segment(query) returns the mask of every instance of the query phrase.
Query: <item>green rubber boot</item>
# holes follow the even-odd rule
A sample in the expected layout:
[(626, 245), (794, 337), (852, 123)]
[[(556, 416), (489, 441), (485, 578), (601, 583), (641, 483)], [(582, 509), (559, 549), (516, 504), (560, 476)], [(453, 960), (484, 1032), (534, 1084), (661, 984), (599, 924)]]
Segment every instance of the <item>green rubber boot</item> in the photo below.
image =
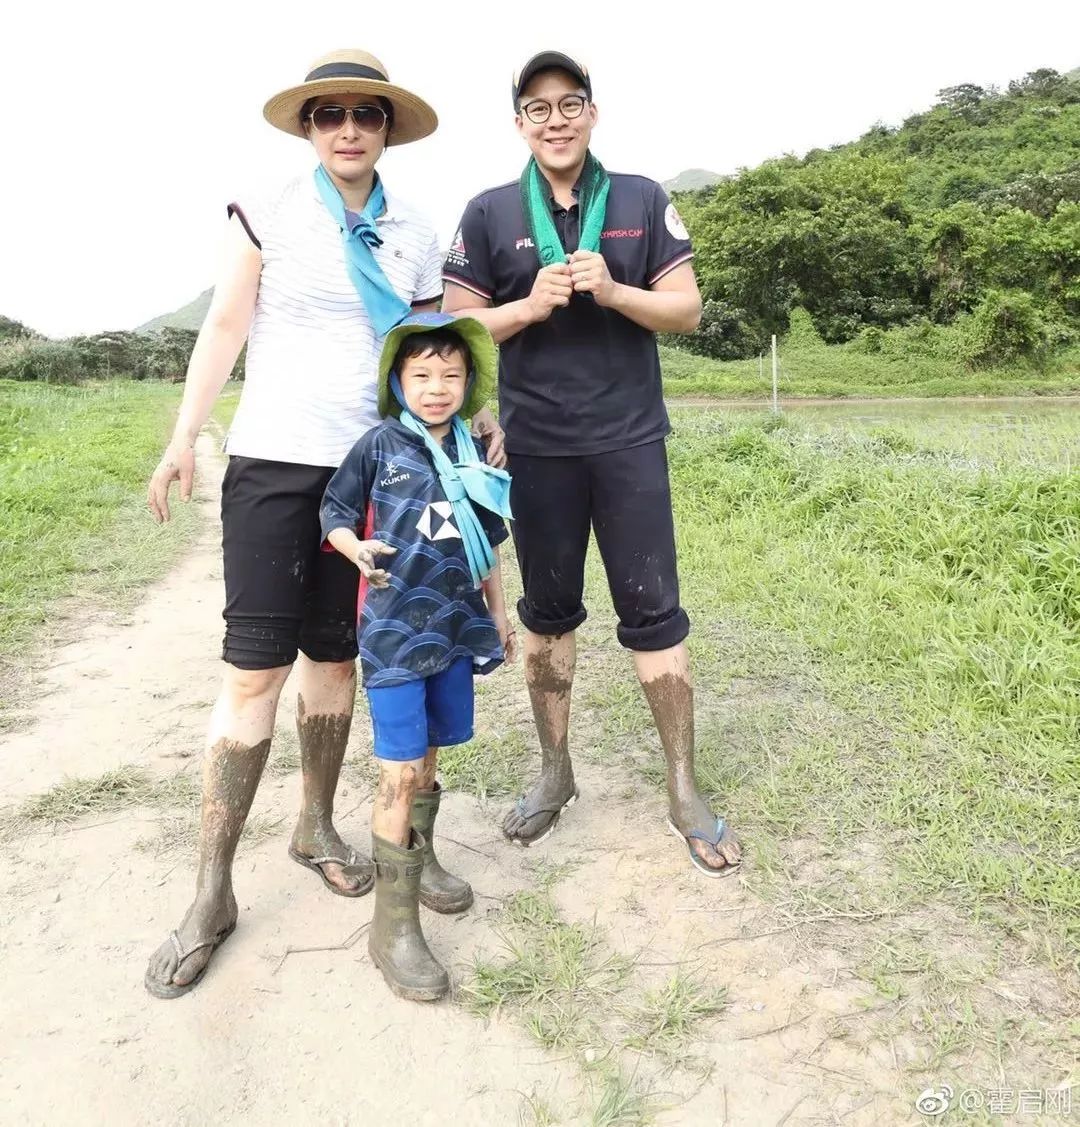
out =
[(412, 830), (410, 847), (406, 849), (373, 835), (373, 857), (375, 872), (375, 912), (369, 932), (368, 950), (373, 961), (394, 993), (403, 998), (420, 1001), (437, 1000), (448, 992), (450, 984), (447, 972), (431, 953), (419, 924), (419, 891), (426, 841), (420, 834)]
[(420, 902), (426, 907), (436, 912), (446, 914), (463, 912), (473, 904), (473, 892), (468, 882), (447, 872), (438, 860), (434, 852), (433, 831), (441, 800), (442, 788), (436, 781), (433, 791), (417, 791), (413, 804), (411, 826), (426, 842), (420, 886)]

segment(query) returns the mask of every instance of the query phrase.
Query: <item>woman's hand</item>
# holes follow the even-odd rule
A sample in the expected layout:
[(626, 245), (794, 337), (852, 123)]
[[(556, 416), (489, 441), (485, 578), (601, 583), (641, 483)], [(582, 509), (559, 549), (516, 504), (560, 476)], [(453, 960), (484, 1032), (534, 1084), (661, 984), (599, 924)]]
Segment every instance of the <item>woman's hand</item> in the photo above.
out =
[(149, 483), (147, 498), (148, 509), (157, 523), (169, 522), (171, 516), (168, 501), (169, 490), (173, 481), (180, 480), (180, 501), (187, 502), (191, 499), (195, 467), (194, 447), (183, 443), (178, 443), (174, 440), (166, 449)]
[(387, 570), (376, 567), (375, 556), (396, 554), (397, 549), (380, 541), (372, 540), (370, 541), (358, 541), (354, 558), (354, 562), (363, 576), (373, 588), (382, 589), (388, 587), (390, 574)]
[(488, 464), (498, 468), (505, 468), (507, 461), (504, 445), (505, 434), (489, 409), (484, 408), (473, 417), (473, 433), (485, 446)]

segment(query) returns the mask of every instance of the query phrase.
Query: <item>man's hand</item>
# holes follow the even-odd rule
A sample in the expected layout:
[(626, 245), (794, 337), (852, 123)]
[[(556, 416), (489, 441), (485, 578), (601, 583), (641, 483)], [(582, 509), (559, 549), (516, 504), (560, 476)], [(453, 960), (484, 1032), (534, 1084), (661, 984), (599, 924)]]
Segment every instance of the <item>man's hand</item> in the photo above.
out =
[(516, 631), (510, 629), (505, 611), (492, 612), (492, 618), (497, 630), (504, 653), (506, 663), (511, 664), (516, 660), (518, 649)]
[(546, 320), (556, 308), (568, 306), (573, 292), (573, 286), (569, 263), (561, 262), (539, 269), (529, 296), (526, 300), (534, 323)]
[(166, 449), (149, 483), (147, 498), (148, 509), (157, 523), (168, 522), (171, 516), (168, 503), (169, 488), (174, 480), (180, 480), (180, 501), (187, 502), (191, 499), (195, 466), (194, 448), (173, 442)]
[(582, 250), (577, 250), (570, 257), (569, 265), (574, 292), (580, 293), (592, 293), (597, 303), (603, 307), (610, 304), (614, 295), (616, 284), (610, 274), (607, 263), (601, 254)]
[(375, 556), (394, 554), (398, 550), (380, 541), (358, 541), (354, 561), (363, 576), (372, 587), (379, 589), (388, 588), (390, 575), (385, 569), (377, 568), (375, 562)]
[(488, 464), (496, 468), (504, 468), (508, 462), (504, 447), (505, 435), (489, 408), (484, 408), (475, 415), (472, 421), (473, 427), (473, 434), (482, 441), (486, 451), (486, 456)]

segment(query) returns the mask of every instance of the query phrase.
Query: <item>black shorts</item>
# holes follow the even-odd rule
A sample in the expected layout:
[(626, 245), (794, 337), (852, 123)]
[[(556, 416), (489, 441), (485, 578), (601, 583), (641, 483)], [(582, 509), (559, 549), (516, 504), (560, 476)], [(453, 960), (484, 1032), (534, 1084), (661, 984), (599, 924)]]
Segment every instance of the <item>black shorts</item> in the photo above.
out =
[(619, 643), (634, 651), (664, 650), (683, 641), (689, 632), (689, 619), (680, 605), (673, 521), (665, 442), (660, 440), (603, 454), (566, 457), (510, 455), (512, 526), (525, 595), (518, 604), (519, 620), (534, 634), (557, 635), (573, 630), (587, 618), (583, 602), (584, 568), (591, 527), (595, 533), (618, 620)]
[(315, 662), (344, 662), (357, 658), (356, 622), (359, 571), (339, 552), (322, 552), (319, 510), (325, 488), (335, 470), (231, 455), (223, 481), (221, 505), (225, 590), (223, 659), (238, 668), (252, 670), (276, 668), (293, 664), (299, 650)]

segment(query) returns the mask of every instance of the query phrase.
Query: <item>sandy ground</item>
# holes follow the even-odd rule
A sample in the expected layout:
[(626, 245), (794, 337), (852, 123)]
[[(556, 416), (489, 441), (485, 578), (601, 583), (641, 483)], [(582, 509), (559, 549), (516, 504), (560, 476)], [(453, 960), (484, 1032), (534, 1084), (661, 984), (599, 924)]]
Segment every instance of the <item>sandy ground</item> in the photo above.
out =
[[(59, 1124), (516, 1124), (530, 1095), (544, 1099), (563, 1123), (588, 1122), (593, 1104), (584, 1062), (540, 1048), (511, 1014), (481, 1021), (452, 1000), (430, 1007), (394, 999), (368, 959), (362, 927), (371, 917), (374, 897), (352, 900), (331, 896), (314, 876), (289, 861), (285, 850), (299, 798), (299, 774), (265, 778), (254, 811), (281, 821), (273, 835), (239, 849), (236, 880), (240, 924), (197, 990), (177, 1001), (155, 1001), (142, 988), (147, 957), (179, 920), (193, 892), (194, 865), (189, 851), (140, 852), (134, 846), (160, 829), (163, 814), (150, 808), (107, 813), (6, 842), (0, 862), (0, 1122)], [(535, 884), (538, 864), (572, 861), (579, 867), (555, 886), (555, 900), (568, 920), (596, 920), (611, 948), (637, 956), (632, 988), (639, 992), (670, 977), (674, 965), (706, 954), (710, 983), (727, 988), (728, 1006), (702, 1026), (693, 1051), (713, 1068), (707, 1075), (641, 1066), (661, 1106), (656, 1121), (669, 1124), (896, 1123), (915, 1121), (909, 1089), (889, 1055), (860, 1036), (865, 991), (838, 950), (812, 948), (797, 932), (776, 929), (772, 911), (752, 896), (741, 878), (710, 882), (691, 871), (677, 842), (663, 832), (663, 799), (629, 772), (612, 781), (583, 756), (578, 774), (583, 797), (547, 844), (527, 852), (507, 845), (494, 829), (504, 805), (450, 793), (439, 824), (443, 860), (474, 883), (478, 905), (462, 918), (424, 916), (430, 942), (461, 982), (477, 952), (498, 952), (500, 897)], [(204, 526), (193, 549), (129, 616), (73, 620), (79, 640), (49, 653), (34, 672), (27, 724), (0, 738), (0, 789), (15, 804), (60, 782), (65, 775), (93, 776), (121, 764), (140, 764), (159, 776), (197, 770), (204, 729), (219, 677), (221, 578), (216, 498), (223, 464), (207, 443), (195, 500)], [(369, 793), (354, 768), (339, 793), (339, 828), (366, 849)], [(498, 723), (529, 724), (520, 667), (500, 673)], [(356, 724), (350, 756), (366, 755), (366, 723)], [(284, 956), (289, 947), (334, 947), (353, 937), (353, 945)], [(279, 718), (280, 731), (293, 727), (291, 700)]]

